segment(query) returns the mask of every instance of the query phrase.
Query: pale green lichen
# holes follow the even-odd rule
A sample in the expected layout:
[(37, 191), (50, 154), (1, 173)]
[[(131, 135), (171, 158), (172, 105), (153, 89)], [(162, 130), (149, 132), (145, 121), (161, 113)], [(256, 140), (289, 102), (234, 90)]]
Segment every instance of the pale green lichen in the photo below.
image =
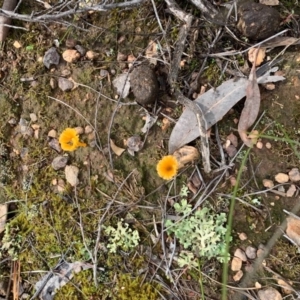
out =
[(127, 223), (122, 224), (122, 220), (117, 223), (117, 228), (115, 228), (111, 226), (106, 227), (105, 230), (106, 235), (109, 236), (109, 242), (107, 245), (107, 247), (111, 253), (116, 253), (118, 247), (125, 251), (128, 251), (132, 249), (138, 245), (140, 239), (139, 234), (137, 230), (132, 230)]
[(219, 214), (215, 214), (206, 207), (205, 207), (200, 210), (196, 210), (193, 214), (192, 210), (192, 206), (188, 204), (186, 199), (182, 199), (181, 203), (177, 203), (173, 206), (176, 212), (180, 217), (180, 221), (176, 221), (167, 220), (165, 225), (169, 234), (173, 233), (186, 251), (181, 252), (177, 263), (181, 266), (197, 266), (196, 257), (202, 257), (210, 259), (215, 258), (221, 262), (228, 261), (229, 257), (228, 253), (225, 252), (225, 243), (221, 242), (225, 240), (226, 230), (226, 215), (223, 213)]

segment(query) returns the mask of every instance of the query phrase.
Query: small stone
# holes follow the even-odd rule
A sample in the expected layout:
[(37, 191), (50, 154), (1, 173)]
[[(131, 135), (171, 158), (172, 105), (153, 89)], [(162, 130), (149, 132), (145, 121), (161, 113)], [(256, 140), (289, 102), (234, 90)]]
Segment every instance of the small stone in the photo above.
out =
[(231, 133), (227, 136), (227, 140), (229, 140), (233, 146), (238, 147), (238, 140), (237, 136), (232, 133)]
[(296, 191), (297, 190), (295, 185), (293, 183), (288, 189), (286, 193), (286, 197), (293, 197)]
[(140, 65), (133, 70), (130, 74), (130, 85), (136, 101), (141, 104), (147, 105), (155, 102), (157, 98), (159, 89), (158, 82), (155, 74), (153, 70), (147, 65)]
[(72, 73), (70, 69), (66, 68), (61, 71), (61, 76), (63, 77), (67, 77), (71, 75)]
[(288, 218), (287, 216), (287, 226), (286, 233), (290, 239), (291, 238), (299, 247), (300, 245), (300, 219), (289, 216)]
[(65, 190), (65, 181), (63, 179), (59, 179), (57, 185), (57, 190), (59, 193), (63, 193)]
[(141, 150), (144, 144), (139, 135), (135, 135), (133, 136), (128, 138), (126, 142), (128, 149), (127, 149), (130, 155), (134, 156), (134, 152), (137, 152)]
[(79, 126), (74, 128), (76, 131), (78, 135), (82, 134), (84, 131), (83, 127), (82, 127)]
[(229, 145), (226, 149), (225, 148), (226, 152), (230, 158), (234, 157), (237, 153), (237, 149), (234, 145)]
[(239, 235), (239, 239), (243, 241), (246, 240), (247, 240), (248, 237), (247, 236), (245, 233), (240, 233)]
[(287, 174), (283, 173), (277, 173), (279, 174), (275, 175), (275, 178), (276, 182), (281, 183), (285, 183), (289, 181), (289, 176)]
[(43, 63), (49, 70), (52, 65), (58, 65), (60, 60), (60, 56), (57, 51), (55, 47), (52, 47), (48, 50), (47, 50), (43, 58)]
[(238, 14), (239, 20), (237, 26), (238, 30), (246, 37), (255, 40), (262, 40), (267, 38), (271, 36), (276, 33), (280, 24), (280, 15), (277, 10), (271, 7), (259, 3), (255, 3), (251, 1), (246, 1), (241, 3), (238, 8)]
[(267, 188), (269, 188), (269, 189), (274, 187), (274, 185), (273, 181), (268, 179), (264, 179), (263, 182), (263, 186)]
[(93, 128), (89, 125), (87, 125), (84, 130), (85, 134), (89, 134), (93, 132)]
[(96, 59), (98, 55), (94, 51), (88, 50), (90, 51), (87, 51), (85, 56), (86, 56), (87, 59), (92, 60)]
[(287, 283), (287, 282), (281, 279), (278, 279), (277, 282), (279, 286), (280, 286), (283, 293), (287, 295), (292, 293), (293, 291), (292, 286), (291, 288), (292, 282)]
[(243, 261), (246, 262), (247, 260), (247, 258), (245, 252), (239, 248), (238, 247), (234, 253), (234, 257), (238, 257), (239, 258)]
[(77, 61), (80, 57), (80, 53), (76, 50), (72, 49), (67, 49), (69, 50), (65, 50), (62, 55), (64, 60), (69, 63), (72, 63)]
[(63, 150), (61, 148), (59, 142), (56, 138), (54, 138), (50, 140), (48, 144), (50, 147), (59, 153)]
[(68, 38), (66, 41), (66, 43), (65, 43), (67, 48), (71, 48), (70, 49), (75, 47), (77, 45), (77, 41), (76, 40), (72, 38)]
[(72, 186), (76, 186), (78, 183), (78, 177), (79, 171), (78, 167), (70, 165), (69, 165), (65, 167), (65, 174), (67, 182)]
[(80, 54), (81, 56), (85, 56), (86, 54), (86, 50), (83, 46), (79, 45), (76, 45), (75, 48)]
[(54, 158), (51, 164), (51, 166), (52, 166), (54, 170), (58, 170), (64, 168), (66, 165), (68, 161), (68, 157), (66, 156), (56, 156), (58, 157)]
[(255, 288), (260, 289), (262, 288), (262, 286), (259, 282), (255, 282), (255, 286), (254, 284)]
[(107, 70), (103, 69), (101, 69), (100, 72), (100, 77), (102, 78), (107, 77), (109, 73), (108, 72)]
[(13, 126), (17, 124), (17, 120), (15, 118), (11, 118), (8, 122), (9, 124)]
[(258, 296), (259, 300), (282, 300), (282, 297), (280, 293), (275, 289), (271, 287), (269, 288), (268, 288), (261, 290), (258, 291)]
[(52, 138), (56, 138), (57, 136), (57, 131), (53, 129), (51, 129), (48, 133), (48, 137)]
[(74, 88), (74, 83), (71, 81), (65, 78), (61, 77), (59, 77), (58, 81), (58, 85), (61, 90), (65, 92), (68, 91), (72, 90), (73, 86)]
[(269, 142), (268, 141), (265, 145), (265, 146), (267, 149), (271, 149), (272, 147), (271, 143)]
[(30, 113), (30, 115), (29, 115), (32, 122), (36, 122), (37, 121), (37, 117), (35, 113)]
[(244, 271), (240, 270), (233, 276), (233, 279), (235, 282), (240, 281), (240, 280), (243, 276), (243, 272)]
[(285, 193), (285, 189), (284, 186), (279, 186), (277, 190), (282, 193)]
[(288, 176), (289, 174), (289, 179), (293, 182), (295, 182), (300, 181), (300, 173), (298, 168), (293, 168), (289, 171)]
[(128, 57), (127, 55), (120, 52), (119, 51), (117, 55), (117, 59), (118, 63), (120, 61), (126, 61)]
[(236, 257), (235, 256), (232, 260), (231, 265), (231, 270), (233, 271), (237, 271), (241, 270), (242, 264), (242, 260), (240, 258)]
[(50, 78), (50, 85), (51, 89), (55, 89), (57, 87), (57, 83), (55, 79), (54, 78)]
[(51, 183), (52, 183), (53, 186), (55, 186), (59, 183), (58, 182), (56, 178), (54, 178)]
[(262, 149), (263, 147), (263, 143), (260, 141), (259, 140), (256, 144), (256, 146), (258, 149)]
[(251, 246), (247, 246), (246, 251), (245, 250), (246, 256), (250, 259), (255, 259), (256, 257), (257, 249)]

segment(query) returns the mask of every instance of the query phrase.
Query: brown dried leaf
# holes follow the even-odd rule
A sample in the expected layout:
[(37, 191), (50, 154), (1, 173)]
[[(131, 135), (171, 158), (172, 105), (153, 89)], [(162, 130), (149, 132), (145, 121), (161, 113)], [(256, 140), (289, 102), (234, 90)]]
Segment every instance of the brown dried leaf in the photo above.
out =
[(117, 156), (121, 156), (122, 154), (125, 150), (124, 148), (121, 148), (115, 145), (114, 141), (111, 139), (110, 140), (110, 146), (112, 150)]
[(175, 151), (173, 154), (176, 158), (178, 162), (178, 168), (182, 168), (184, 165), (188, 163), (196, 160), (199, 159), (200, 155), (198, 149), (194, 148), (196, 147), (189, 146), (185, 146)]
[(248, 129), (252, 126), (256, 119), (258, 115), (260, 106), (260, 92), (257, 81), (255, 64), (253, 64), (249, 77), (248, 84), (246, 92), (246, 100), (239, 120), (238, 129), (239, 134), (244, 143), (249, 147), (253, 147), (253, 141), (247, 137), (247, 133)]
[(255, 66), (260, 66), (264, 59), (266, 54), (266, 48), (251, 48), (248, 52), (248, 60), (253, 64), (255, 61)]

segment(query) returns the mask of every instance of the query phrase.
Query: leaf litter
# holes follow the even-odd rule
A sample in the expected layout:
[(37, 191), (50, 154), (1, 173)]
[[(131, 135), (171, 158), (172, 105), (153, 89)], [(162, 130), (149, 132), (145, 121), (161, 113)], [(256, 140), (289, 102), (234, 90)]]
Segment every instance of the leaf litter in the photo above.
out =
[[(237, 103), (246, 96), (250, 99), (249, 97), (256, 97), (259, 93), (257, 83), (262, 83), (282, 81), (286, 77), (275, 75), (269, 75), (278, 68), (270, 68), (263, 75), (256, 79), (256, 75), (251, 73), (248, 79), (242, 77), (238, 78), (230, 79), (224, 82), (216, 88), (211, 89), (197, 97), (194, 101), (202, 110), (206, 123), (206, 128), (207, 130), (223, 118), (226, 113)], [(198, 124), (198, 121), (194, 112), (186, 107), (173, 129), (169, 141), (168, 150), (169, 148), (169, 153), (172, 153), (177, 149), (191, 142), (200, 136)], [(252, 125), (255, 120), (245, 120), (245, 118), (257, 116), (259, 107), (257, 102), (253, 108), (256, 110), (251, 115), (247, 116), (249, 110), (252, 105), (249, 104), (251, 100), (246, 104), (250, 106), (244, 113), (243, 118), (241, 115), (242, 122), (240, 126), (240, 131), (247, 130)], [(250, 143), (244, 138), (248, 144)], [(252, 79), (253, 75), (255, 78)]]

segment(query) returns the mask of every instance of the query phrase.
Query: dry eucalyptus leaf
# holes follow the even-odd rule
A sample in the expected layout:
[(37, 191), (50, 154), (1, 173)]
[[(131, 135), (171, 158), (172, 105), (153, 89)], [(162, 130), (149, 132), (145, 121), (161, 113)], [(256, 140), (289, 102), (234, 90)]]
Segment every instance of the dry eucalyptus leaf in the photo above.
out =
[(55, 295), (58, 290), (69, 282), (73, 278), (74, 274), (92, 268), (93, 265), (77, 261), (73, 263), (69, 263), (65, 261), (57, 265), (57, 267), (48, 273), (43, 276), (42, 279), (35, 284), (35, 290), (41, 290), (39, 298), (43, 300), (53, 300)]
[[(223, 117), (236, 103), (246, 96), (246, 92), (248, 80), (244, 78), (240, 78), (236, 79), (231, 79), (224, 82), (217, 88), (213, 88), (201, 95), (196, 99), (194, 101), (201, 109), (204, 115), (206, 122), (206, 129), (208, 129), (223, 118)], [(173, 153), (177, 149), (187, 144), (200, 136), (198, 120), (194, 112), (187, 107), (183, 112), (172, 131), (169, 141), (168, 150), (169, 148), (169, 153)], [(274, 71), (274, 67), (269, 71), (270, 64), (268, 63), (259, 68), (260, 77), (256, 80), (259, 84), (263, 83), (280, 81), (286, 79), (282, 76), (271, 76), (270, 73)]]
[(0, 233), (1, 233), (5, 230), (5, 226), (7, 219), (8, 208), (7, 204), (0, 204)]
[(117, 156), (121, 156), (122, 154), (125, 150), (124, 148), (121, 148), (115, 145), (114, 141), (111, 139), (110, 140), (110, 146), (112, 150)]
[[(231, 79), (222, 83), (219, 87), (211, 89), (198, 97), (195, 101), (199, 106), (203, 112), (206, 122), (206, 129), (208, 129), (223, 118), (223, 117), (230, 109), (233, 106), (246, 95), (247, 79), (243, 78), (236, 79), (238, 80)], [(200, 136), (198, 121), (194, 112), (187, 107), (183, 112), (172, 131), (169, 141), (169, 153), (173, 153), (177, 149), (190, 142)]]
[(200, 155), (200, 154), (197, 148), (190, 146), (185, 146), (175, 151), (173, 154), (177, 160), (179, 165), (178, 167), (179, 169), (181, 168), (188, 163), (196, 160), (199, 159)]
[(300, 44), (300, 39), (298, 38), (291, 37), (285, 36), (287, 37), (276, 37), (267, 42), (263, 43), (263, 46), (267, 48), (272, 48), (282, 46), (287, 46)]
[(113, 81), (113, 85), (116, 89), (119, 96), (120, 94), (120, 97), (125, 98), (128, 96), (130, 88), (130, 81), (128, 73), (123, 73), (116, 77)]
[(251, 48), (248, 52), (248, 60), (253, 64), (255, 61), (255, 66), (260, 66), (264, 60), (264, 59), (266, 55), (266, 48)]
[(259, 87), (257, 82), (255, 65), (253, 64), (249, 77), (249, 79), (246, 91), (246, 100), (239, 120), (238, 129), (239, 134), (243, 142), (249, 147), (253, 147), (253, 140), (248, 138), (247, 133), (248, 129), (253, 125), (258, 115), (260, 106), (260, 100), (261, 100)]
[(147, 133), (151, 127), (155, 124), (158, 118), (158, 116), (152, 116), (147, 112), (145, 119), (145, 124), (141, 130), (142, 133)]

